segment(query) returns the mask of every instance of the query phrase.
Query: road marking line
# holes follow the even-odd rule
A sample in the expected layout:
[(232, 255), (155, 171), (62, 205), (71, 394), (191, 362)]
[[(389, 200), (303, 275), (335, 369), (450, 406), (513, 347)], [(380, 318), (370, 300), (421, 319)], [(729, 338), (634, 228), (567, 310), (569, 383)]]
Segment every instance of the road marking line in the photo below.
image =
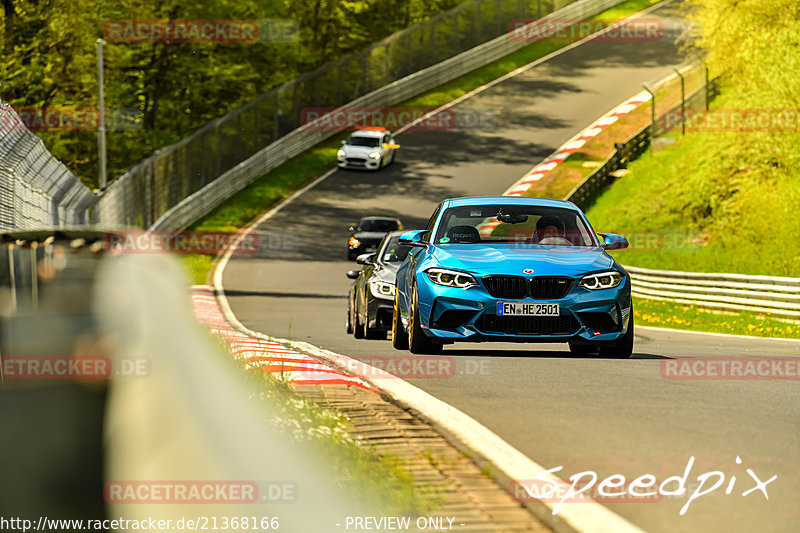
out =
[[(382, 381), (379, 388), (401, 402), (414, 407), (427, 417), (447, 430), (463, 443), (481, 454), (513, 480), (533, 479), (547, 470), (529, 458), (506, 442), (500, 437), (461, 411), (399, 378)], [(563, 503), (556, 520), (560, 527), (579, 532), (586, 531), (601, 533), (644, 533), (642, 530), (597, 502)], [(311, 183), (299, 190), (259, 217), (244, 230), (213, 266), (213, 283), (221, 311), (230, 324), (239, 331), (258, 338), (270, 338), (262, 334), (249, 329), (239, 322), (232, 310), (225, 294), (222, 282), (222, 274), (234, 250), (241, 239), (303, 194), (334, 173), (339, 168), (334, 166)], [(500, 83), (600, 36), (604, 32), (599, 32), (536, 60), (469, 92), (429, 113), (396, 131), (397, 136), (419, 122), (460, 103)], [(283, 339), (271, 338), (276, 342), (299, 348), (304, 345), (308, 352), (328, 361), (355, 361), (351, 358), (307, 344)], [(606, 31), (670, 3), (675, 0), (665, 0), (608, 27)], [(542, 477), (561, 484), (565, 482), (550, 474)], [(548, 509), (553, 509), (556, 503), (542, 502)], [(376, 370), (369, 366), (359, 363), (364, 368)]]
[(744, 339), (763, 340), (787, 342), (800, 342), (800, 339), (773, 337), (764, 337), (744, 335), (729, 334), (712, 332), (697, 331), (676, 329), (651, 326), (644, 326), (636, 325), (636, 329), (646, 329), (673, 333), (694, 334), (712, 336), (730, 337), (738, 339)]

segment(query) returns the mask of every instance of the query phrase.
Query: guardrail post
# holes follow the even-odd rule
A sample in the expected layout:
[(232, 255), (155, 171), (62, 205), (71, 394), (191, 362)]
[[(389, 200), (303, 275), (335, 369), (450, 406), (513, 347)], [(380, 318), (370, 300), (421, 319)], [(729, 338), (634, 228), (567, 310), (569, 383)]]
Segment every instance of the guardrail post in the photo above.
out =
[(15, 313), (17, 309), (17, 300), (15, 276), (14, 259), (14, 244), (9, 242), (8, 247), (9, 275), (10, 285), (10, 298), (11, 314)]
[(36, 254), (38, 243), (33, 241), (30, 248), (31, 262), (31, 285), (32, 307), (33, 312), (38, 312), (38, 289), (37, 252)]
[(651, 121), (650, 134), (651, 138), (654, 138), (656, 134), (656, 120), (655, 115), (656, 97), (654, 89), (647, 83), (643, 83), (643, 87), (651, 96)]
[(672, 68), (680, 78), (681, 86), (681, 119), (682, 135), (685, 135), (685, 80), (683, 75), (678, 69)]

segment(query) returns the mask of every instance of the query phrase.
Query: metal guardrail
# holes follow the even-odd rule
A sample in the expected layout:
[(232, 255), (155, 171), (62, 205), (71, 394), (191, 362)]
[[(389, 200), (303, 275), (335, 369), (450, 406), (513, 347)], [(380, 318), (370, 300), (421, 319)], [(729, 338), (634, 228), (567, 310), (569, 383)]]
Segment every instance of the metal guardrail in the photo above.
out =
[[(648, 269), (637, 267), (625, 266), (631, 277), (633, 295), (642, 298), (664, 300), (726, 310), (745, 310), (800, 319), (800, 278), (777, 277), (723, 273), (699, 273)], [(653, 134), (664, 133), (666, 121), (659, 120), (645, 126), (624, 143), (618, 143), (613, 153), (594, 171), (572, 190), (566, 198), (583, 209), (587, 208), (599, 192), (615, 180), (619, 171), (648, 148)], [(705, 107), (711, 99), (719, 94), (719, 75), (702, 86), (685, 99), (684, 109)], [(677, 105), (666, 113), (673, 113), (682, 107)], [(663, 85), (667, 79), (657, 85)]]
[(745, 310), (778, 315), (800, 319), (800, 278), (776, 277), (723, 273), (696, 273), (662, 270), (653, 270), (637, 267), (625, 266), (631, 277), (633, 295), (643, 298), (667, 300), (681, 303), (728, 310)]
[[(209, 212), (223, 201), (246, 186), (256, 178), (302, 152), (337, 133), (333, 131), (314, 131), (310, 128), (298, 128), (222, 174), (219, 178), (207, 184), (169, 209), (152, 224), (152, 229), (169, 230), (181, 230)], [(404, 101), (508, 55), (526, 46), (531, 42), (513, 38), (504, 30), (500, 36), (464, 52), (393, 82), (345, 104), (346, 107), (363, 108), (388, 106)], [(618, 3), (618, 0), (579, 0), (549, 15), (543, 19), (583, 19), (594, 15)], [(126, 200), (125, 185), (118, 185), (110, 189), (101, 201), (101, 220), (106, 220), (109, 212), (115, 210), (110, 204)]]
[(66, 166), (48, 152), (41, 139), (28, 129), (12, 107), (0, 103), (0, 191), (0, 230), (37, 228), (46, 226), (57, 227), (86, 223), (86, 211), (98, 200)]

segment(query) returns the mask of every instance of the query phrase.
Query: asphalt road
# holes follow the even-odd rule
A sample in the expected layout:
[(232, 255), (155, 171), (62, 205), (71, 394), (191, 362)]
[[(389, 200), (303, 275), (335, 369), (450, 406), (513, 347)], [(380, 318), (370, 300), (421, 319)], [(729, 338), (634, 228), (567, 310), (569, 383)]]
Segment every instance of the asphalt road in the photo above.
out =
[[(607, 503), (612, 510), (648, 531), (796, 531), (800, 518), (795, 496), (800, 493), (800, 430), (797, 413), (798, 391), (796, 381), (695, 381), (663, 379), (660, 365), (674, 357), (727, 356), (787, 356), (800, 354), (800, 343), (744, 339), (641, 329), (637, 332), (634, 359), (624, 361), (573, 357), (562, 345), (454, 345), (443, 353), (455, 359), (458, 371), (453, 376), (414, 380), (414, 384), (472, 416), (547, 469), (564, 465), (563, 477), (588, 469), (604, 476), (621, 473), (629, 479), (650, 473), (660, 480), (683, 473), (690, 456), (696, 457), (689, 482), (702, 473), (719, 469), (726, 478), (720, 489), (693, 502), (684, 516), (678, 515), (687, 498), (667, 498), (655, 503)], [(337, 171), (256, 229), (292, 236), (297, 245), (274, 251), (269, 257), (234, 256), (224, 272), (223, 285), (234, 313), (247, 327), (276, 336), (300, 340), (366, 361), (377, 355), (399, 355), (387, 341), (356, 340), (344, 333), (346, 295), (350, 282), (343, 273), (355, 266), (345, 260), (347, 227), (364, 215), (398, 216), (410, 227), (421, 225), (442, 198), (467, 195), (499, 194), (542, 159), (600, 115), (640, 90), (642, 82), (663, 78), (681, 61), (672, 42), (593, 42), (579, 46), (461, 103), (454, 111), (478, 110), (495, 112), (495, 128), (482, 130), (408, 131), (397, 138), (402, 147), (397, 162), (379, 173)], [(763, 481), (776, 474), (779, 478), (767, 486), (769, 502), (757, 491), (741, 497), (753, 484), (748, 467)], [(661, 17), (667, 29), (681, 26), (675, 6), (666, 6), (649, 15)], [(732, 475), (738, 479), (730, 496), (723, 493)]]

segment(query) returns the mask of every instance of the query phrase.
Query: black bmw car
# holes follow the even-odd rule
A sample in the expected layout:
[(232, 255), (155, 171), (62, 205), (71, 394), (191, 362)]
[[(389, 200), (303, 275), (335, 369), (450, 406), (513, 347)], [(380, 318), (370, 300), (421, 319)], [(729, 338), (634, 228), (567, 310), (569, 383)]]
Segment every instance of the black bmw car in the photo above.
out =
[(347, 277), (355, 280), (349, 292), (347, 318), (347, 333), (352, 333), (355, 338), (385, 338), (387, 332), (391, 329), (396, 271), (412, 247), (398, 245), (398, 241), (403, 231), (395, 231), (387, 235), (380, 243), (376, 253), (365, 254), (358, 257), (357, 262), (365, 266), (361, 271), (355, 270), (348, 271)]
[(387, 217), (372, 216), (362, 218), (355, 227), (349, 227), (350, 235), (348, 241), (348, 260), (354, 260), (357, 256), (367, 253), (375, 252), (380, 242), (388, 232), (402, 230), (403, 226), (401, 221), (395, 218)]

